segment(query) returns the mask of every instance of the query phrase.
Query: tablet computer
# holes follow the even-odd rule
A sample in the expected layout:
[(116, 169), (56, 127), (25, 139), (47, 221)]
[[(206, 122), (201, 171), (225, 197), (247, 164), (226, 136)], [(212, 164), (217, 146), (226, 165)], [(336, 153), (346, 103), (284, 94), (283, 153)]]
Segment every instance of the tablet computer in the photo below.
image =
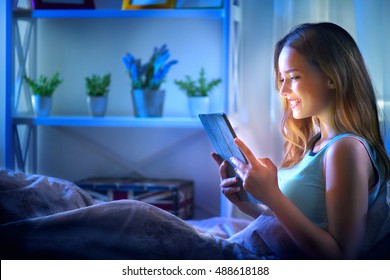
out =
[[(227, 169), (228, 177), (240, 177), (234, 172), (235, 165), (229, 160), (232, 156), (246, 163), (248, 162), (245, 157), (234, 141), (236, 134), (226, 114), (224, 113), (213, 113), (211, 114), (199, 114), (199, 117), (204, 128), (214, 148), (216, 153), (224, 160), (226, 160), (229, 164)], [(248, 193), (243, 189), (239, 193), (240, 198), (243, 199), (246, 195), (251, 203), (261, 203), (254, 198)]]

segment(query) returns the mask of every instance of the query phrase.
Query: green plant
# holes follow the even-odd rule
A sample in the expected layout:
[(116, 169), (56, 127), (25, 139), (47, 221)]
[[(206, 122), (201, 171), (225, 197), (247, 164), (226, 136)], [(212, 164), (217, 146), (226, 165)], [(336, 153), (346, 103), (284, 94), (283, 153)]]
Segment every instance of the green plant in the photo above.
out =
[(172, 65), (176, 64), (179, 61), (175, 60), (167, 61), (170, 56), (170, 53), (165, 44), (160, 48), (155, 47), (153, 54), (148, 63), (142, 64), (141, 59), (135, 59), (132, 54), (128, 53), (122, 58), (122, 60), (129, 74), (132, 84), (132, 89), (149, 89), (158, 90), (164, 81), (167, 74)]
[(197, 81), (193, 80), (190, 76), (186, 75), (184, 80), (175, 80), (175, 84), (178, 85), (181, 90), (185, 91), (187, 96), (191, 97), (202, 96), (208, 96), (209, 92), (220, 83), (221, 83), (221, 79), (214, 79), (208, 82), (205, 76), (205, 72), (204, 68), (201, 68), (198, 80)]
[(34, 80), (24, 75), (24, 78), (27, 83), (31, 88), (33, 92), (34, 95), (44, 96), (48, 97), (52, 95), (57, 87), (61, 84), (63, 80), (59, 77), (59, 73), (55, 72), (50, 78), (46, 77), (47, 76), (42, 75), (36, 80)]
[(95, 75), (95, 74), (89, 77), (86, 77), (85, 79), (87, 91), (87, 95), (90, 96), (96, 97), (101, 96), (105, 96), (107, 95), (109, 91), (109, 87), (111, 80), (111, 75), (110, 73), (103, 76)]

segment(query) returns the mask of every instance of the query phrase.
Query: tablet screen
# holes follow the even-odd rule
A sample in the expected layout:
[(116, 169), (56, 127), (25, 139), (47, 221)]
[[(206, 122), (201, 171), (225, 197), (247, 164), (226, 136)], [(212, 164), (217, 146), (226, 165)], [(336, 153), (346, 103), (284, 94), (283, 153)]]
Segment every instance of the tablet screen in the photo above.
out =
[[(227, 172), (229, 177), (240, 177), (235, 173), (233, 164), (230, 161), (230, 157), (234, 156), (236, 158), (246, 163), (248, 162), (234, 141), (236, 135), (225, 113), (213, 113), (211, 114), (199, 114), (199, 117), (206, 132), (217, 154), (229, 163)], [(250, 201), (254, 203), (261, 203), (243, 190), (244, 193), (239, 194), (240, 198), (243, 195), (247, 195)]]

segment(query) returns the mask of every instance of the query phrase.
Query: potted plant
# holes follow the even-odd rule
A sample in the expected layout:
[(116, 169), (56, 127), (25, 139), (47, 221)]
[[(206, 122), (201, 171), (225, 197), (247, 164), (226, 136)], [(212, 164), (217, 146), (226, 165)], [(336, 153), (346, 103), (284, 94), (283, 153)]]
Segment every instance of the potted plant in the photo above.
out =
[(164, 45), (159, 48), (155, 47), (153, 54), (148, 62), (143, 65), (140, 59), (135, 59), (132, 54), (128, 53), (124, 56), (122, 60), (129, 74), (132, 85), (132, 96), (135, 114), (138, 117), (157, 117), (162, 116), (165, 91), (160, 89), (161, 84), (165, 81), (166, 76), (171, 66), (177, 63), (177, 60), (172, 60), (168, 62), (170, 55), (169, 49)]
[(175, 80), (175, 84), (179, 86), (179, 88), (185, 92), (188, 98), (188, 104), (191, 117), (197, 117), (199, 113), (208, 113), (209, 109), (209, 94), (217, 85), (221, 83), (221, 79), (213, 79), (209, 81), (206, 80), (204, 68), (201, 68), (197, 81), (193, 80), (190, 76), (186, 75), (184, 80)]
[(109, 72), (107, 75), (101, 76), (93, 74), (93, 75), (85, 78), (85, 83), (87, 91), (87, 100), (89, 105), (89, 109), (92, 116), (104, 116), (106, 112), (107, 107), (108, 97), (109, 88), (111, 80), (111, 75)]
[(61, 84), (63, 80), (59, 77), (59, 73), (55, 72), (50, 78), (46, 77), (47, 76), (42, 75), (36, 80), (31, 79), (25, 75), (24, 78), (25, 80), (32, 90), (32, 102), (34, 111), (37, 116), (47, 116), (50, 114), (52, 105), (52, 96), (57, 87)]

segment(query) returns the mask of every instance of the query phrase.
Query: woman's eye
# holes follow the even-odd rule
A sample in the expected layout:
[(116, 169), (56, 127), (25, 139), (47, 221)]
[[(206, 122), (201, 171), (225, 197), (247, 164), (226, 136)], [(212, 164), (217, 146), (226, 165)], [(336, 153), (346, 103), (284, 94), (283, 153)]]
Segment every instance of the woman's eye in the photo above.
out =
[(291, 80), (295, 80), (299, 79), (299, 76), (294, 76), (290, 77)]

